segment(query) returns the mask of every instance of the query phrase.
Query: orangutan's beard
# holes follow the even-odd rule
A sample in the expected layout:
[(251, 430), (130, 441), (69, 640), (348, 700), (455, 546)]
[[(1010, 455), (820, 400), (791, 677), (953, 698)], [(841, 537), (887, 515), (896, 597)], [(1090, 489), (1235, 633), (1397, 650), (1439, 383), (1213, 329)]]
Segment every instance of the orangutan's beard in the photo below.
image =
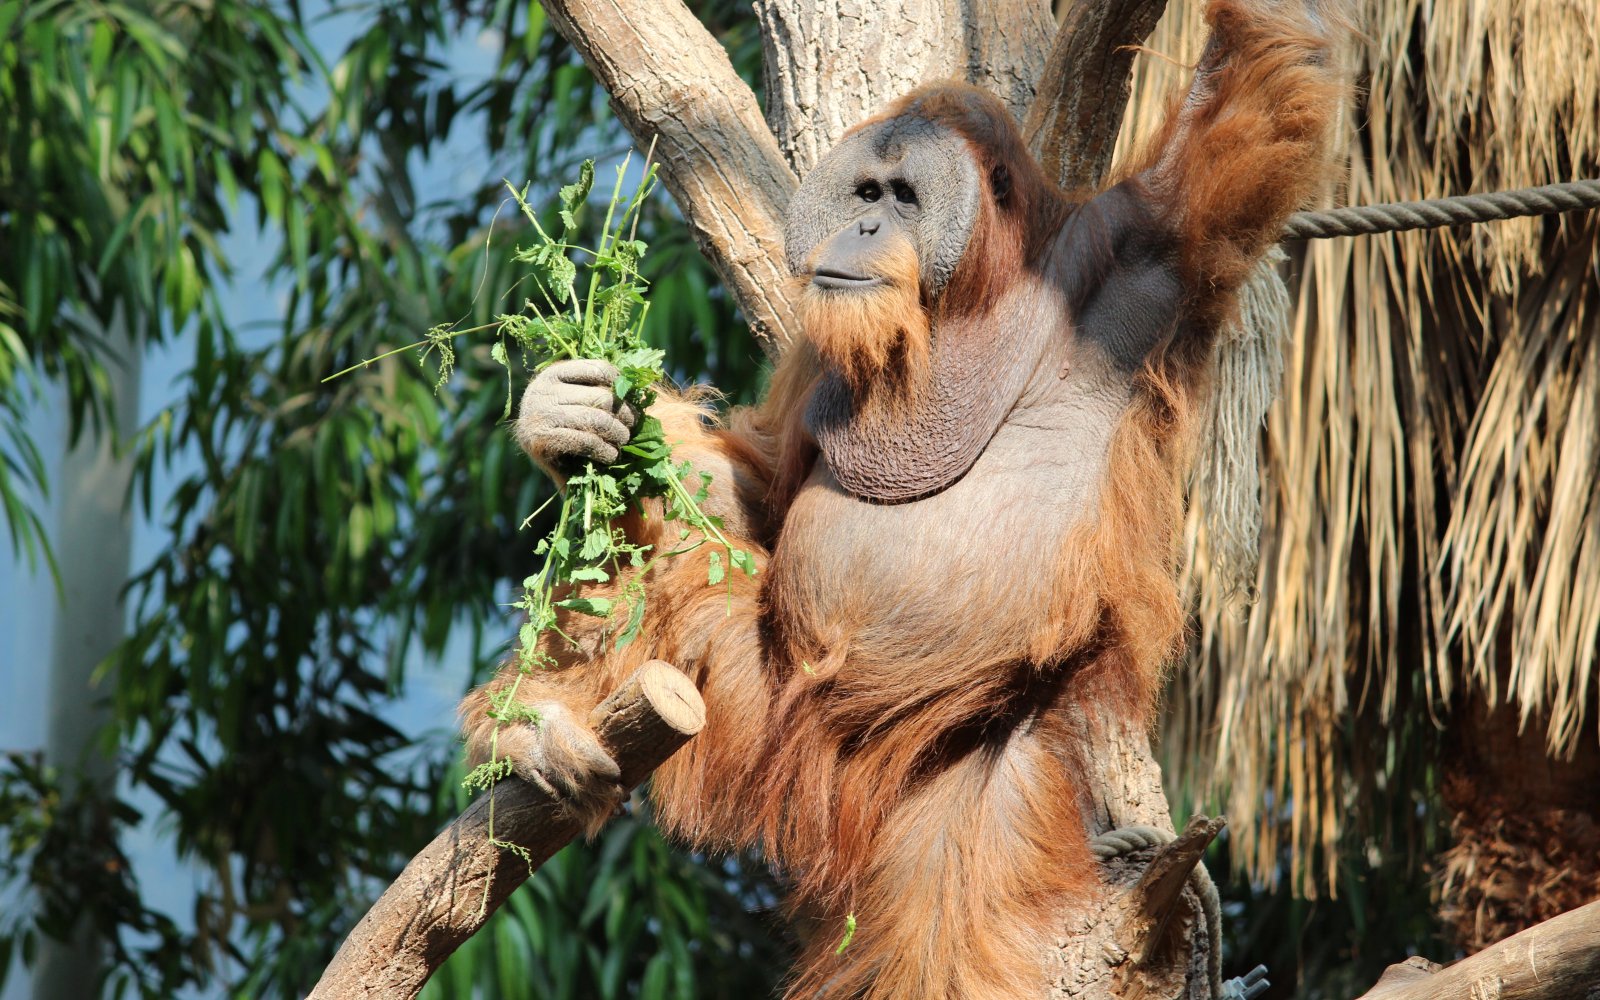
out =
[(803, 330), (820, 355), (842, 377), (859, 399), (868, 396), (874, 388), (888, 389), (890, 397), (904, 400), (907, 394), (914, 394), (926, 384), (931, 352), (931, 330), (928, 314), (919, 297), (920, 275), (915, 250), (907, 242), (878, 261), (878, 273), (884, 283), (865, 290), (823, 288), (807, 279), (800, 293), (799, 314)]

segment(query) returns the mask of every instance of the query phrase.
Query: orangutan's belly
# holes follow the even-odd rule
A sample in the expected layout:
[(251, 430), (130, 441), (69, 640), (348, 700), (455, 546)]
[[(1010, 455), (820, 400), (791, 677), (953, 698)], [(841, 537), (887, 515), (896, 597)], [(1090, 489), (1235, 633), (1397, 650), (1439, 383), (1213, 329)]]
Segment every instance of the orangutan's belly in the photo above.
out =
[(1069, 529), (1081, 518), (1094, 515), (1094, 490), (1105, 461), (1105, 441), (1092, 441), (1082, 450), (1042, 427), (1004, 426), (967, 475), (939, 494), (904, 504), (878, 505), (845, 492), (821, 460), (789, 511), (768, 572), (769, 603), (788, 622), (788, 634), (816, 657), (845, 654), (850, 660), (896, 660), (969, 651), (971, 656), (1003, 662), (1024, 656), (1033, 627), (1049, 611), (1057, 567)]

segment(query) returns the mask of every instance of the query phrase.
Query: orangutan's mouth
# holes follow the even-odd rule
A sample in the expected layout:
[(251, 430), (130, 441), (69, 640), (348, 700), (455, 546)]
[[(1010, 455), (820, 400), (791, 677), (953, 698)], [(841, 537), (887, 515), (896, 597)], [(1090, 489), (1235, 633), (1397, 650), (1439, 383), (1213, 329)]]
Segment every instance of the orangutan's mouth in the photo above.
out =
[(812, 275), (812, 284), (825, 289), (860, 289), (873, 287), (884, 284), (883, 278), (855, 275), (831, 269), (818, 269)]

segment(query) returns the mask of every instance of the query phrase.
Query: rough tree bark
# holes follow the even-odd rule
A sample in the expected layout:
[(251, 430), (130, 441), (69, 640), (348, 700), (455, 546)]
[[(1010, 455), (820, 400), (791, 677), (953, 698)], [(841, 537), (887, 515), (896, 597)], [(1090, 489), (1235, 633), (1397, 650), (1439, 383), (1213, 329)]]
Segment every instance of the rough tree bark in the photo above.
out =
[(1054, 27), (1049, 3), (1038, 0), (760, 0), (754, 5), (763, 30), (767, 122), (796, 173), (805, 175), (850, 127), (924, 82), (957, 78), (985, 87), (1000, 96), (1020, 120), (1031, 105)]
[(1125, 1000), (1214, 1000), (1215, 974), (1220, 972), (1220, 941), (1209, 922), (1218, 916), (1202, 897), (1193, 876), (1206, 848), (1225, 824), (1223, 820), (1196, 815), (1179, 837), (1163, 843), (1168, 834), (1144, 824), (1118, 834), (1124, 846), (1102, 860), (1106, 876), (1097, 899), (1064, 909), (1062, 934), (1055, 942), (1051, 1000), (1099, 1000), (1112, 996)]
[(1137, 47), (1150, 35), (1166, 6), (1166, 0), (1081, 0), (1070, 7), (1045, 64), (1037, 96), (1027, 113), (1023, 131), (1041, 165), (1067, 190), (1092, 189), (1099, 185), (1109, 170), (1130, 89), (1132, 66)]

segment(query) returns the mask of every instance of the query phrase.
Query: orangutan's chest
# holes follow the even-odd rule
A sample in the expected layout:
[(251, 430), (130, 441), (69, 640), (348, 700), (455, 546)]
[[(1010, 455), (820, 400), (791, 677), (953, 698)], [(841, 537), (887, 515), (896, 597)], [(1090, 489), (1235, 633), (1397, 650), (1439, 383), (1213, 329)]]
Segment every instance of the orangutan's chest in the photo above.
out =
[(767, 576), (773, 602), (818, 636), (848, 637), (853, 648), (919, 651), (926, 646), (1003, 641), (1004, 634), (1033, 619), (1049, 604), (1056, 567), (1072, 525), (1094, 515), (1097, 488), (1105, 462), (1106, 436), (1064, 440), (1055, 421), (1023, 418), (1001, 427), (967, 475), (939, 493), (905, 504), (876, 504), (846, 492), (821, 460), (787, 515)]

